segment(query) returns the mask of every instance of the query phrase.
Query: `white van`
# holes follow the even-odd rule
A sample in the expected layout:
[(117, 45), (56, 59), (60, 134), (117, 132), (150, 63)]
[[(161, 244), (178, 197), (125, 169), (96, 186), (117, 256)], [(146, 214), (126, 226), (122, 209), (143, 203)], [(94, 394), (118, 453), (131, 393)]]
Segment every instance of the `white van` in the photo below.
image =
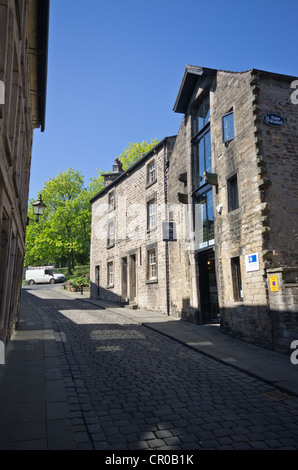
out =
[(26, 272), (26, 277), (25, 275), (26, 282), (32, 285), (40, 283), (49, 283), (53, 284), (56, 282), (64, 282), (65, 280), (65, 276), (57, 271), (52, 269), (46, 268), (37, 268), (35, 269), (28, 269)]

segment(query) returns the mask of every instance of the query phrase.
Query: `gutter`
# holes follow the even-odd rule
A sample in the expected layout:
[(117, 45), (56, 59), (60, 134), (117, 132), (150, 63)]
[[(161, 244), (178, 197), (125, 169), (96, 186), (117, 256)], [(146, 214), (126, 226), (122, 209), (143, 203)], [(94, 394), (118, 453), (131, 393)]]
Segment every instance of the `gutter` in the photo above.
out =
[(45, 131), (46, 102), (47, 84), (48, 56), (49, 25), (50, 0), (38, 0), (38, 17), (37, 24), (38, 30), (37, 37), (39, 54), (38, 55), (38, 80), (40, 93), (39, 108), (39, 117), (41, 129), (41, 133)]

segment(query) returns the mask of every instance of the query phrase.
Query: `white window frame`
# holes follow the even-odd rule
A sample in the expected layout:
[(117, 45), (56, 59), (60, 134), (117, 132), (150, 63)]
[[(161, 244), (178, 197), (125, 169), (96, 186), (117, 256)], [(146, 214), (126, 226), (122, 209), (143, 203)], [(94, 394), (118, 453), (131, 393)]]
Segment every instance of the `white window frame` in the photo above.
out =
[(156, 180), (156, 165), (155, 160), (152, 160), (152, 161), (148, 163), (147, 168), (147, 185), (149, 185), (153, 184)]
[(148, 270), (148, 281), (156, 281), (157, 279), (157, 257), (156, 248), (151, 248), (153, 249), (148, 250), (147, 254)]
[(113, 287), (114, 285), (114, 265), (113, 261), (111, 261), (107, 263), (107, 286), (109, 287)]
[(108, 194), (108, 211), (113, 211), (115, 208), (115, 192), (114, 190), (112, 191)]
[(108, 222), (108, 226), (107, 241), (107, 246), (109, 247), (114, 246), (115, 242), (115, 222), (116, 221), (112, 220)]
[(148, 230), (149, 231), (156, 229), (157, 225), (157, 209), (156, 198), (149, 200), (147, 204), (147, 208)]

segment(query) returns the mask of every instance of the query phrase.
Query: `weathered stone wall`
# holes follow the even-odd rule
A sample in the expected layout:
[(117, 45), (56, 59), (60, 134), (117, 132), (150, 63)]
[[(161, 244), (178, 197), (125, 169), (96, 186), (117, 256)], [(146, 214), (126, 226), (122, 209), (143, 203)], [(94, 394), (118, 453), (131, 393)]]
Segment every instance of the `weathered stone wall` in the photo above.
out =
[[(211, 134), (214, 164), (214, 171), (218, 176), (218, 189), (214, 193), (215, 224), (216, 228), (215, 242), (217, 258), (218, 273), (217, 277), (221, 312), (221, 320), (223, 329), (234, 333), (249, 341), (270, 347), (272, 335), (271, 328), (271, 322), (268, 312), (267, 285), (262, 254), (264, 245), (263, 237), (264, 233), (264, 206), (260, 190), (261, 178), (259, 170), (257, 127), (256, 118), (254, 111), (254, 97), (251, 72), (239, 73), (218, 72), (216, 87), (211, 99)], [(239, 256), (242, 279), (243, 297), (242, 301), (235, 300), (233, 293), (233, 283), (231, 267), (231, 259)], [(222, 116), (231, 110), (233, 108), (235, 136), (228, 144), (223, 143), (222, 134)], [(228, 211), (228, 179), (237, 173), (239, 208)], [(256, 252), (259, 257), (259, 271), (246, 272), (245, 256)], [(216, 209), (218, 205), (222, 205), (221, 214)]]
[[(256, 83), (258, 90), (258, 104), (260, 138), (261, 140), (260, 155), (263, 160), (262, 177), (266, 183), (263, 189), (268, 211), (268, 235), (266, 239), (267, 261), (266, 266), (270, 267), (289, 266), (298, 266), (298, 138), (298, 105), (291, 102), (291, 85), (292, 79), (285, 77), (273, 77), (264, 75), (257, 76)], [(263, 116), (267, 113), (275, 113), (282, 116), (285, 122), (281, 127), (271, 127), (264, 123)]]
[[(35, 58), (36, 39), (39, 20), (36, 14), (36, 5), (31, 2), (3, 0), (0, 5), (0, 72), (1, 88), (4, 92), (4, 103), (0, 102), (0, 230), (1, 234), (0, 253), (0, 341), (8, 341), (19, 319), (22, 272), (25, 249), (25, 239), (32, 146), (33, 129), (40, 125), (39, 106), (40, 95), (46, 90), (39, 90)], [(44, 49), (43, 54), (48, 54)]]
[(169, 161), (169, 166), (167, 179), (168, 185), (168, 203), (169, 219), (176, 223), (177, 241), (168, 243), (170, 270), (170, 309), (171, 315), (194, 322), (195, 308), (192, 287), (192, 273), (191, 264), (193, 264), (193, 258), (191, 255), (192, 218), (191, 205), (191, 198), (190, 194), (192, 185), (191, 183), (192, 177), (190, 164), (191, 160), (191, 141), (190, 136), (191, 128), (190, 123), (191, 119), (186, 115), (181, 124), (173, 151)]
[[(268, 279), (268, 285), (270, 309), (270, 314), (272, 319), (273, 329), (273, 344), (275, 350), (287, 353), (291, 353), (291, 343), (298, 340), (298, 268), (280, 268), (267, 269)], [(274, 287), (272, 287), (274, 281)]]

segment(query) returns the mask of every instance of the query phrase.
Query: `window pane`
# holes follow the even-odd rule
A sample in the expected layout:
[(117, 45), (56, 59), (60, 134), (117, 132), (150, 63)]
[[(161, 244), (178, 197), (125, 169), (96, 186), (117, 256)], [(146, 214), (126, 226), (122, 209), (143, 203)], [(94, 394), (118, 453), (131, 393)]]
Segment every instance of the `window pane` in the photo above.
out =
[(209, 94), (199, 106), (196, 113), (195, 118), (195, 132), (197, 133), (202, 130), (205, 125), (209, 122), (210, 116), (210, 111)]
[(199, 185), (205, 184), (204, 183), (204, 179), (205, 163), (205, 139), (204, 137), (200, 140), (199, 145)]
[(201, 196), (197, 201), (195, 208), (195, 238), (197, 249), (202, 249), (214, 244), (214, 221), (213, 198), (213, 193), (211, 189), (208, 192)]
[(214, 240), (214, 219), (213, 200), (213, 194), (212, 190), (207, 193), (207, 205), (208, 225), (208, 232), (209, 244), (211, 244)]
[(154, 200), (148, 204), (148, 228), (151, 229), (156, 227), (156, 201)]
[(228, 211), (232, 211), (238, 208), (239, 206), (238, 187), (237, 179), (237, 175), (234, 176), (228, 180), (227, 184), (228, 192)]
[(156, 258), (156, 254), (155, 249), (149, 251), (148, 254), (148, 277), (149, 280), (156, 279), (157, 275)]
[(241, 258), (237, 257), (231, 259), (232, 282), (233, 286), (233, 293), (234, 301), (243, 301), (242, 279), (241, 274), (240, 259)]
[(108, 263), (108, 285), (111, 286), (113, 285), (113, 263)]
[(202, 197), (199, 201), (197, 205), (196, 223), (197, 227), (198, 245), (199, 249), (203, 248), (208, 246), (207, 223), (206, 198)]
[(205, 136), (205, 162), (206, 166), (205, 167), (205, 171), (210, 172), (212, 171), (211, 152), (211, 145), (210, 132), (208, 132)]
[(233, 113), (230, 113), (222, 118), (223, 122), (223, 141), (226, 142), (233, 139), (234, 137), (234, 122)]

